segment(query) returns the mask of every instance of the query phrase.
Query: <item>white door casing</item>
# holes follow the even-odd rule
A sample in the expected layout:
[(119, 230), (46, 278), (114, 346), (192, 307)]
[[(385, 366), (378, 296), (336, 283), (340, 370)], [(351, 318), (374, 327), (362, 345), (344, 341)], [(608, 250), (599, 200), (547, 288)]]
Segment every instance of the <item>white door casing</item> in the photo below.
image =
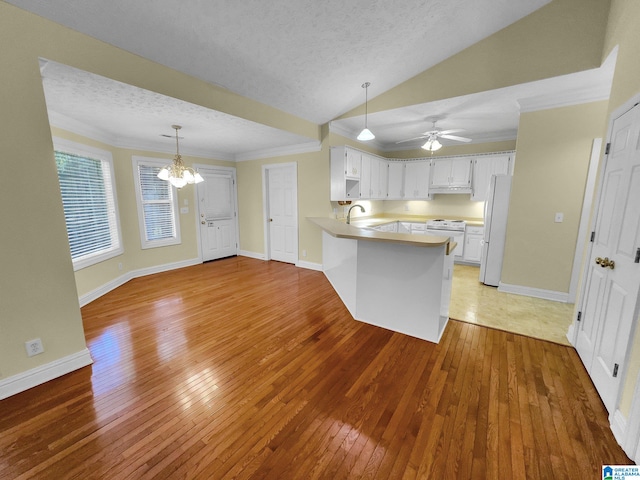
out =
[(296, 264), (298, 260), (298, 226), (297, 191), (297, 163), (288, 163), (263, 166), (263, 183), (265, 214), (265, 251), (268, 259)]
[(205, 181), (197, 185), (198, 213), (198, 221), (200, 236), (200, 243), (203, 261), (208, 261), (226, 257), (236, 255), (238, 250), (235, 169), (206, 167), (200, 167), (199, 172)]
[(629, 341), (638, 311), (638, 295), (640, 284), (640, 263), (635, 263), (640, 246), (640, 107), (636, 106), (613, 120), (609, 138), (610, 148), (602, 176), (595, 226), (595, 236), (587, 266), (586, 282), (581, 303), (581, 320), (577, 327), (576, 348), (608, 411), (612, 414), (616, 407), (625, 368)]

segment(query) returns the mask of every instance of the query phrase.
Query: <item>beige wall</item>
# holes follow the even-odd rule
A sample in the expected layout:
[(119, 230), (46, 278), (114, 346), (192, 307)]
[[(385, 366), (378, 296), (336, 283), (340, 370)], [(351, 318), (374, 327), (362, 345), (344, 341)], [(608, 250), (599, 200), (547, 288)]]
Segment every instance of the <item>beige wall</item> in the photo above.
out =
[[(515, 165), (507, 228), (507, 237), (501, 281), (507, 284), (568, 293), (593, 139), (601, 136), (605, 125), (607, 101), (593, 103), (521, 114), (516, 151), (517, 160)], [(554, 221), (556, 211), (564, 214), (564, 220), (561, 224)]]
[[(51, 127), (52, 135), (86, 145), (109, 151), (113, 156), (116, 189), (124, 252), (123, 254), (75, 272), (76, 285), (78, 296), (81, 297), (107, 284), (132, 271), (192, 260), (198, 258), (198, 232), (196, 218), (197, 203), (195, 186), (187, 186), (177, 191), (179, 206), (185, 206), (184, 201), (188, 200), (189, 214), (179, 214), (181, 243), (177, 245), (146, 249), (142, 249), (141, 245), (132, 161), (132, 156), (138, 156), (165, 160), (170, 163), (174, 155), (147, 151), (118, 148), (98, 141), (57, 128)], [(235, 167), (235, 163), (182, 155), (186, 165), (201, 164)]]
[[(555, 0), (528, 16), (384, 93), (377, 95), (374, 88), (369, 90), (370, 97), (368, 108), (369, 113), (490, 90), (599, 67), (607, 23), (609, 0)], [(365, 114), (363, 105), (347, 113), (343, 117)]]
[[(619, 47), (611, 95), (609, 104), (608, 119), (613, 112), (635, 96), (640, 95), (640, 31), (640, 3), (634, 0), (613, 0), (611, 8), (603, 58), (617, 45)], [(640, 328), (636, 328), (639, 319), (636, 319), (630, 350), (629, 358), (620, 405), (621, 412), (628, 418), (640, 370)]]

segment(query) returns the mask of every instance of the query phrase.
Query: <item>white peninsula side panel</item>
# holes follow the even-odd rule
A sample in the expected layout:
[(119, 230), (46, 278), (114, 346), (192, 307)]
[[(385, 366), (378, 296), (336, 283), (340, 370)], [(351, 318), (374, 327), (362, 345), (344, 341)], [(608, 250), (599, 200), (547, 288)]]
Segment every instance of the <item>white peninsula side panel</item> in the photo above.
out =
[[(450, 243), (442, 243), (425, 246), (426, 237), (421, 236), (421, 242), (408, 241), (409, 235), (385, 233), (383, 241), (366, 230), (360, 239), (354, 229), (344, 235), (342, 231), (330, 233), (325, 229), (323, 233), (323, 271), (354, 319), (436, 343), (440, 340), (448, 319), (453, 267), (453, 255), (449, 253)], [(432, 237), (439, 242), (443, 237)]]

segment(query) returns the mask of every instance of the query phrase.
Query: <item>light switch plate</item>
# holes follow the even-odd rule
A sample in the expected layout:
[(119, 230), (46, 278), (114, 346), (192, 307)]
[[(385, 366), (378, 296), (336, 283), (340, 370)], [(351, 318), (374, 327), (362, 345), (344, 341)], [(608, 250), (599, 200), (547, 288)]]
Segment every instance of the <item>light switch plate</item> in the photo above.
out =
[(555, 221), (556, 223), (560, 223), (563, 222), (563, 213), (559, 212), (555, 214)]

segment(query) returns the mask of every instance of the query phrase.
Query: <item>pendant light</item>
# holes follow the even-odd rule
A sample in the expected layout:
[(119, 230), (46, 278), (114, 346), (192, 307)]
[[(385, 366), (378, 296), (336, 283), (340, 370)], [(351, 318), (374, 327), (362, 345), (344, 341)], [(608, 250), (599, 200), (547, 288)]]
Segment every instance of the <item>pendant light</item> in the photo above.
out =
[(204, 181), (203, 177), (191, 167), (186, 167), (183, 162), (179, 150), (178, 132), (182, 127), (179, 125), (172, 125), (176, 132), (176, 154), (173, 160), (173, 163), (162, 168), (158, 174), (158, 178), (168, 181), (175, 187), (179, 189), (188, 184), (196, 184)]
[(367, 82), (361, 85), (365, 90), (365, 124), (364, 128), (357, 137), (358, 140), (363, 141), (367, 141), (371, 140), (375, 138), (375, 136), (367, 127), (368, 103), (368, 87), (370, 86), (370, 82)]

